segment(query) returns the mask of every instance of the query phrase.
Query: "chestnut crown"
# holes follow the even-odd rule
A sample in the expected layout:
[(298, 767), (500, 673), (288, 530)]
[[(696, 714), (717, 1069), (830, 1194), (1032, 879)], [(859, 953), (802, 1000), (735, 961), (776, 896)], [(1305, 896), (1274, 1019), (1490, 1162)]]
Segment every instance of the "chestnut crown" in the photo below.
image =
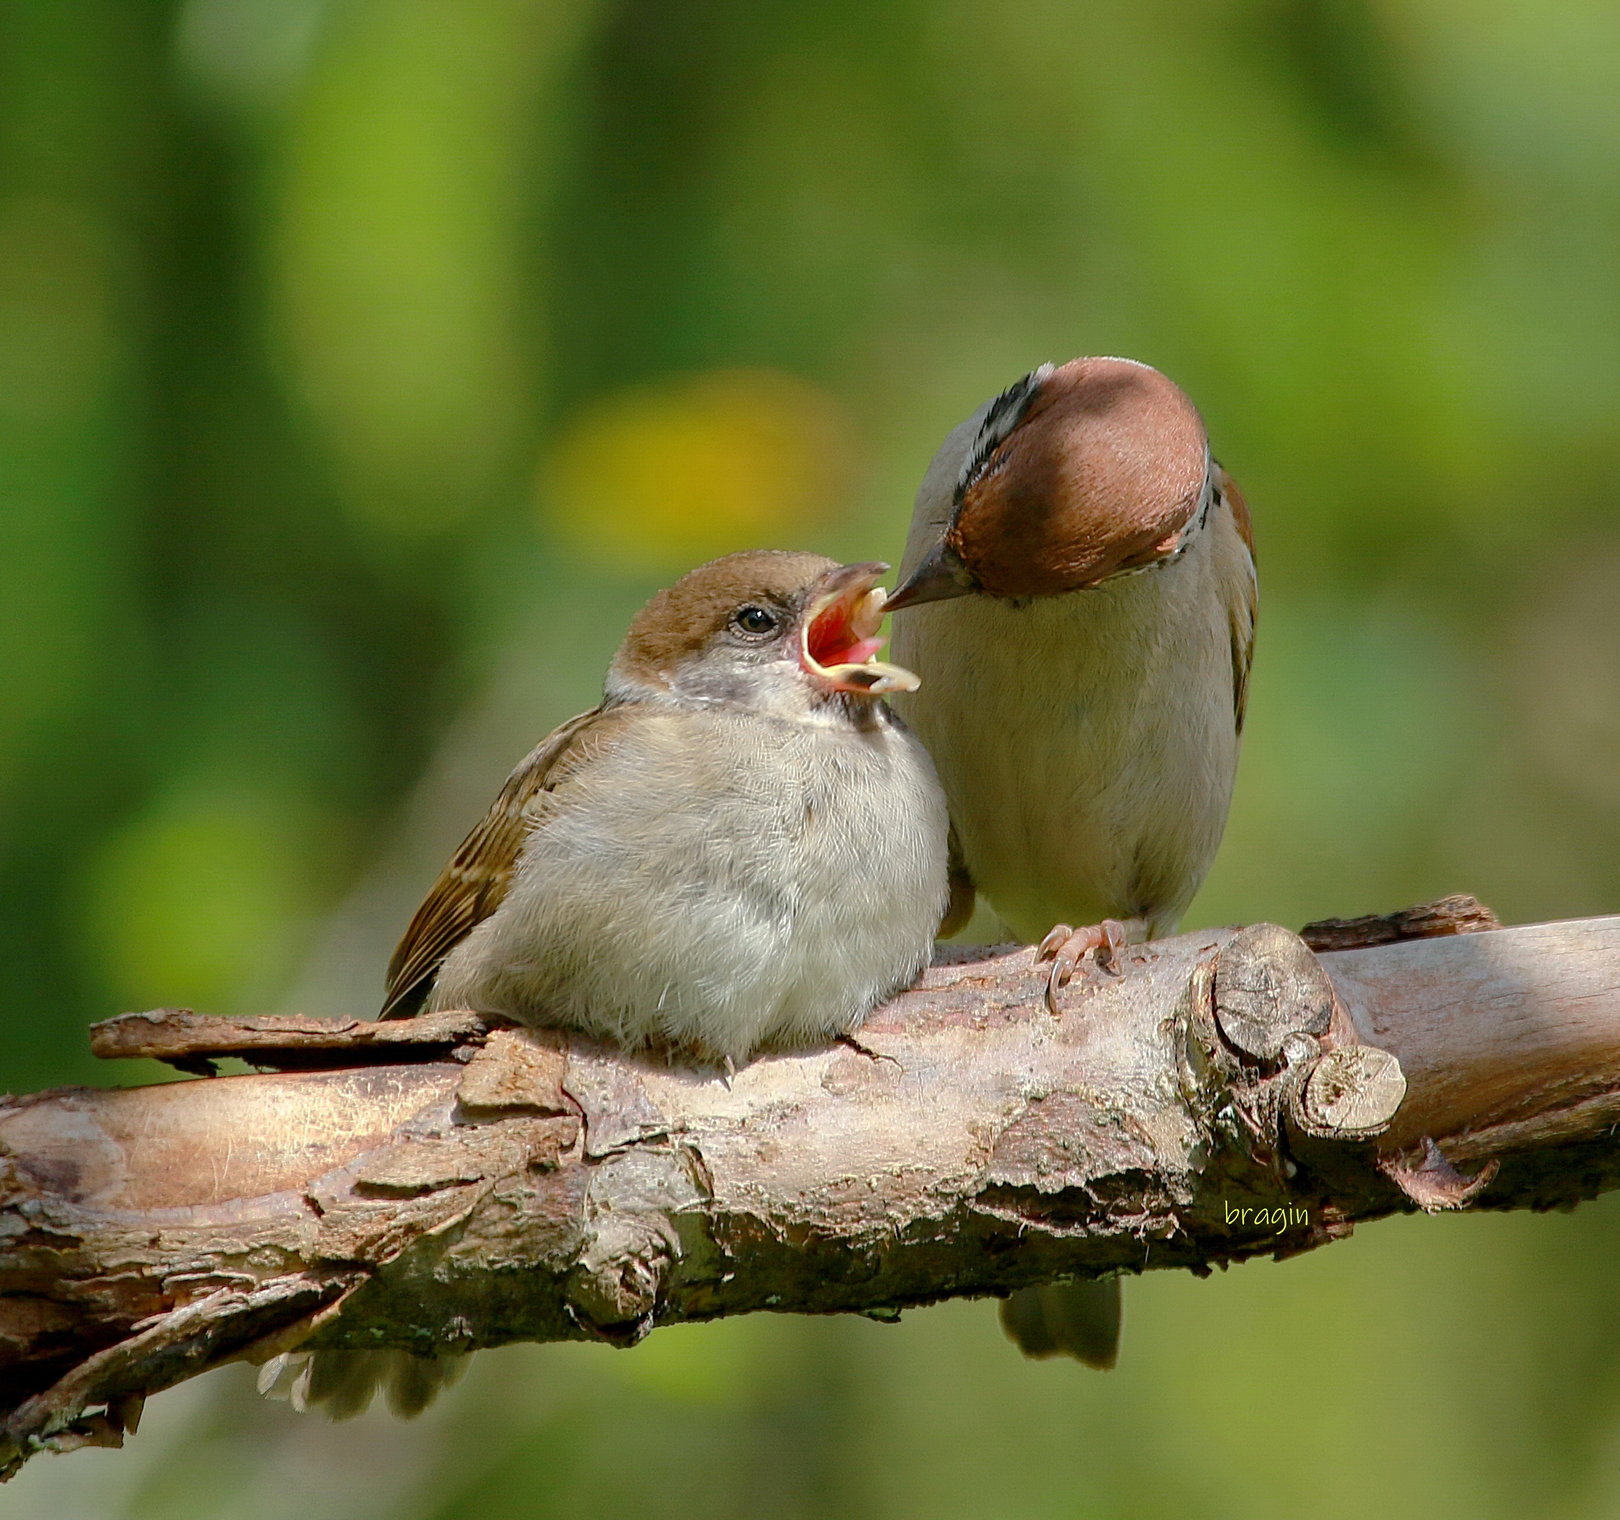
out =
[(1145, 365), (1117, 358), (1084, 358), (1034, 371), (989, 404), (963, 465), (943, 543), (979, 590), (1004, 598), (1043, 596), (1090, 587), (1172, 555), (1205, 496), (1210, 466), (1206, 429), (1190, 399), (1164, 375)]
[(784, 632), (799, 619), (817, 583), (839, 563), (821, 555), (791, 551), (759, 550), (730, 554), (695, 568), (670, 587), (656, 593), (634, 617), (613, 664), (644, 682), (669, 677), (678, 667), (719, 639), (755, 640), (774, 631), (746, 610), (755, 608)]

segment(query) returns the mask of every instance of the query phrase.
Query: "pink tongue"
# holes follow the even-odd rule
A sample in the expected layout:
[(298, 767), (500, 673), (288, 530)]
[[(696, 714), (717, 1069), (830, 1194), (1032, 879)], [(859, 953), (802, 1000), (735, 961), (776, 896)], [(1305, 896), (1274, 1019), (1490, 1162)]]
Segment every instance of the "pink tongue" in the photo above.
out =
[(875, 655), (882, 646), (883, 640), (874, 638), (858, 641), (841, 651), (834, 652), (837, 657), (828, 659), (827, 664), (856, 664), (863, 663)]

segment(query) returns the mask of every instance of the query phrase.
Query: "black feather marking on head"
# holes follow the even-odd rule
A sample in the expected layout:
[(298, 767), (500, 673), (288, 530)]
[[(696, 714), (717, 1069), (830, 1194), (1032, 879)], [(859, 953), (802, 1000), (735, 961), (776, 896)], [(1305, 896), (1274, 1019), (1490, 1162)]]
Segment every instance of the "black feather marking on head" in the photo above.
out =
[(953, 504), (959, 505), (966, 493), (985, 473), (995, 450), (1020, 423), (1034, 396), (1054, 370), (1052, 363), (1046, 363), (1019, 379), (992, 400), (964, 463), (954, 493)]

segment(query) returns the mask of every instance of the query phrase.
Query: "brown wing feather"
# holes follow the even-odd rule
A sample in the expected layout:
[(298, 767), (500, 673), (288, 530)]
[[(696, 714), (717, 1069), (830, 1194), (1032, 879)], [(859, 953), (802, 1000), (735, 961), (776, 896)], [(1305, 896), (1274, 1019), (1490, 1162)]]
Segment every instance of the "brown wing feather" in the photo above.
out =
[[(1258, 591), (1257, 580), (1251, 568), (1245, 595), (1232, 606), (1230, 617), (1235, 723), (1238, 734), (1243, 730), (1256, 626)], [(1252, 521), (1245, 499), (1230, 475), (1218, 463), (1215, 468), (1216, 483), (1231, 512), (1234, 524), (1249, 553), (1252, 568), (1255, 561)]]
[(564, 770), (559, 764), (604, 713), (598, 708), (569, 720), (550, 733), (510, 775), (487, 814), (466, 837), (415, 913), (389, 962), (384, 1005), (379, 1018), (410, 1017), (416, 1010), (445, 955), (478, 923), (491, 913), (505, 897), (521, 847), (534, 819), (536, 808)]
[(1257, 563), (1251, 515), (1244, 496), (1231, 476), (1220, 463), (1214, 463), (1213, 468), (1217, 486), (1230, 509), (1238, 532), (1249, 551), (1251, 558)]

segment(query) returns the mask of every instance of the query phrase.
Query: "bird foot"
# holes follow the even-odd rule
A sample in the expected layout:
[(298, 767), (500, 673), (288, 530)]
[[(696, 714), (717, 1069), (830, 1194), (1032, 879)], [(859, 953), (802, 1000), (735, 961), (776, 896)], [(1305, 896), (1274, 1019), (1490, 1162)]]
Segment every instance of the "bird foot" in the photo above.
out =
[(900, 1063), (896, 1057), (873, 1049), (863, 1043), (851, 1033), (846, 1032), (835, 1035), (835, 1042), (874, 1062), (889, 1061), (898, 1066)]
[(1127, 942), (1127, 933), (1123, 924), (1113, 919), (1106, 919), (1097, 924), (1076, 929), (1066, 924), (1055, 925), (1036, 948), (1036, 961), (1052, 960), (1044, 996), (1047, 1008), (1054, 1017), (1059, 1015), (1058, 994), (1070, 981), (1077, 967), (1089, 955), (1100, 970), (1119, 977), (1118, 954)]

